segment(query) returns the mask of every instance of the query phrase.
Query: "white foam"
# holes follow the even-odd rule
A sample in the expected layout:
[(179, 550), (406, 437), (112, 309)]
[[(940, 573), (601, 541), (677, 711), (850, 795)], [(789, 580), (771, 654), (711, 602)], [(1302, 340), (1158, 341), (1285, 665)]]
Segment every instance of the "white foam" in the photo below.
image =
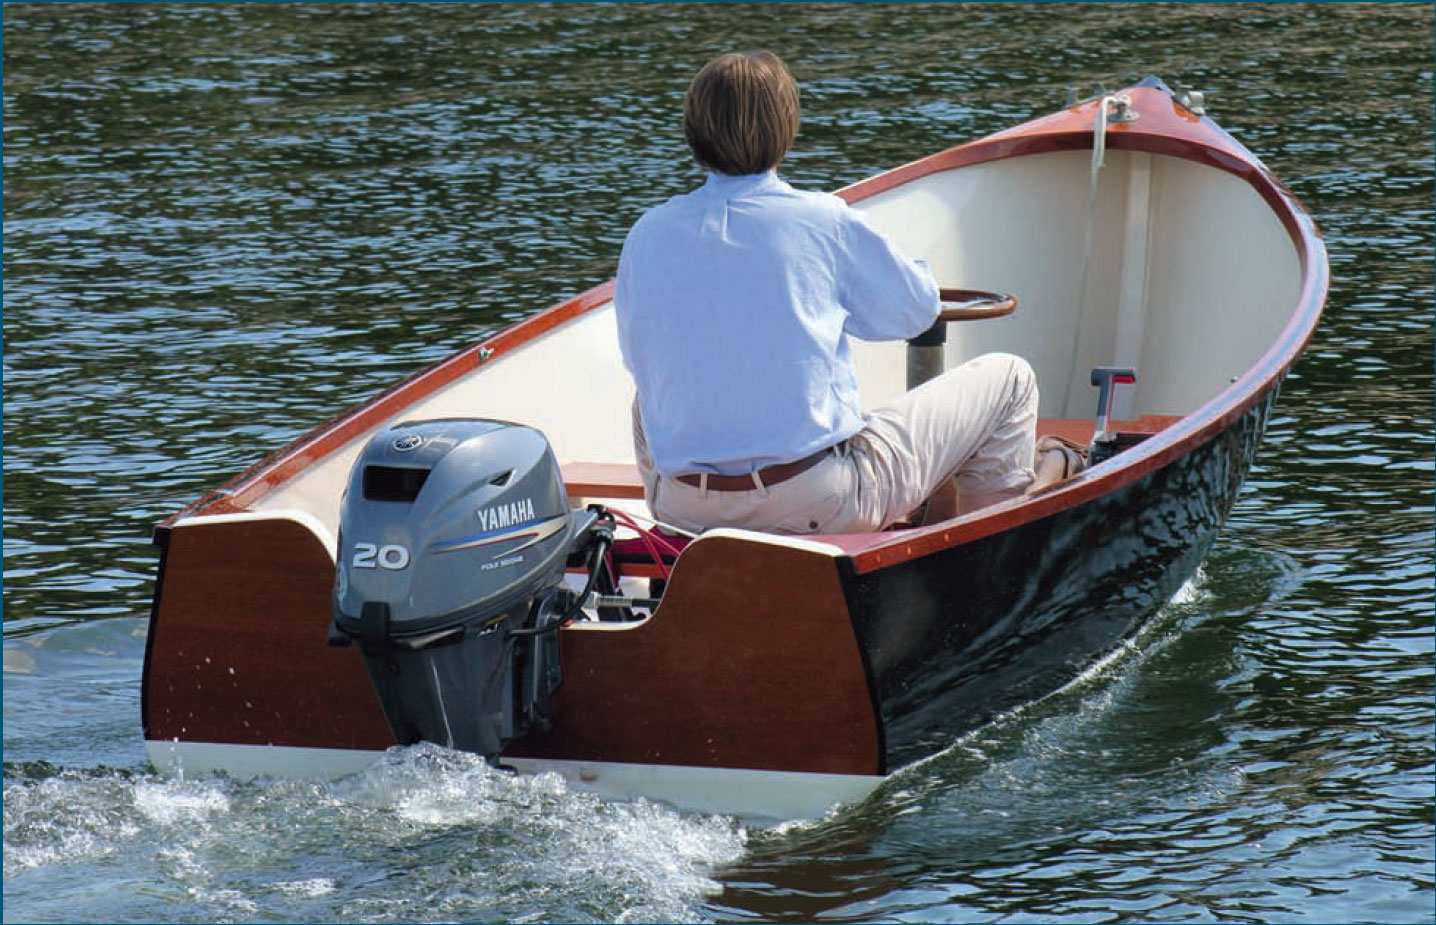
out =
[(202, 820), (212, 815), (226, 813), (230, 807), (229, 797), (213, 782), (199, 782), (179, 780), (139, 781), (135, 786), (133, 795), (136, 808), (148, 819), (161, 825), (172, 825), (180, 822)]

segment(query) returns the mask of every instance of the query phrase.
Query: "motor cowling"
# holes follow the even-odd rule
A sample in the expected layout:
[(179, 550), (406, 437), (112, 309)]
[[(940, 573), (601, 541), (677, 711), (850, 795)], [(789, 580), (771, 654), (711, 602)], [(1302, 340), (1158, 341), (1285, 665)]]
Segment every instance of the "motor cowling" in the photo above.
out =
[(355, 461), (342, 503), (333, 602), (335, 644), (358, 642), (392, 732), (401, 745), (426, 740), (495, 758), (507, 743), (546, 723), (549, 693), (560, 683), (556, 626), (575, 610), (573, 593), (561, 587), (570, 553), (584, 543), (594, 515), (570, 511), (559, 468), (544, 434), (530, 427), (483, 418), (402, 422), (373, 436)]

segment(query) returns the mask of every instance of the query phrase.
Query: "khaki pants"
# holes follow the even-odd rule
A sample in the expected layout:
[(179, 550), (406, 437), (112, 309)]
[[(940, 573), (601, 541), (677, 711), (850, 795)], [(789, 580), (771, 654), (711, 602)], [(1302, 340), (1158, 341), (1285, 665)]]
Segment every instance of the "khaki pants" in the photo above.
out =
[(932, 380), (869, 415), (865, 428), (834, 448), (829, 457), (795, 477), (769, 487), (756, 484), (751, 491), (715, 491), (689, 485), (654, 471), (635, 401), (634, 426), (636, 456), (650, 508), (657, 520), (694, 533), (721, 526), (788, 534), (865, 532), (879, 530), (906, 518), (951, 477), (969, 510), (1021, 495), (1032, 484), (1038, 399), (1035, 375), (1023, 358), (997, 353), (981, 356)]

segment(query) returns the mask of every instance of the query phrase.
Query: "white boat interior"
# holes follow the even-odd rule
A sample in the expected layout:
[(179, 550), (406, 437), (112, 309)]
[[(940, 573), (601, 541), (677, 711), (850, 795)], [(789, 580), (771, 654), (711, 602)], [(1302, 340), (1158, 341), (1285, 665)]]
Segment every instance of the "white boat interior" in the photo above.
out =
[[(1006, 318), (950, 324), (945, 360), (949, 368), (985, 352), (1006, 351), (1026, 357), (1038, 372), (1044, 419), (1091, 418), (1096, 404), (1087, 375), (1095, 365), (1126, 365), (1139, 371), (1139, 383), (1119, 391), (1114, 418), (1188, 414), (1215, 396), (1258, 361), (1288, 321), (1299, 299), (1303, 275), (1296, 243), (1265, 200), (1239, 176), (1175, 156), (1109, 149), (1095, 183), (1091, 151), (1056, 152), (1009, 158), (933, 173), (856, 203), (875, 225), (914, 255), (926, 258), (942, 285), (1009, 292), (1020, 300), (1016, 312)], [(620, 360), (610, 303), (493, 359), (404, 412), (402, 418), (487, 417), (523, 422), (545, 432), (560, 462), (632, 464), (629, 411), (634, 387)], [(332, 536), (337, 529), (338, 495), (368, 432), (254, 503), (255, 513), (299, 513), (318, 522)], [(855, 345), (864, 403), (872, 408), (905, 389), (906, 347), (901, 342)]]

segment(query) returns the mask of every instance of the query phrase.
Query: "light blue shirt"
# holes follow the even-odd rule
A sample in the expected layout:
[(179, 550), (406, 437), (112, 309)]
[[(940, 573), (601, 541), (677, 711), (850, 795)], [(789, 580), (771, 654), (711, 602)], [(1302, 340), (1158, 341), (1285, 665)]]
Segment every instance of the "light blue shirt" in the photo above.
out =
[(624, 361), (635, 379), (645, 432), (657, 471), (667, 476), (700, 472), (736, 475), (803, 457), (844, 440), (864, 426), (848, 336), (872, 341), (913, 337), (931, 326), (939, 309), (938, 289), (925, 263), (906, 257), (837, 196), (796, 190), (771, 172), (742, 176), (710, 174), (704, 186), (649, 210), (631, 229), (620, 257), (615, 296), (618, 337)]

